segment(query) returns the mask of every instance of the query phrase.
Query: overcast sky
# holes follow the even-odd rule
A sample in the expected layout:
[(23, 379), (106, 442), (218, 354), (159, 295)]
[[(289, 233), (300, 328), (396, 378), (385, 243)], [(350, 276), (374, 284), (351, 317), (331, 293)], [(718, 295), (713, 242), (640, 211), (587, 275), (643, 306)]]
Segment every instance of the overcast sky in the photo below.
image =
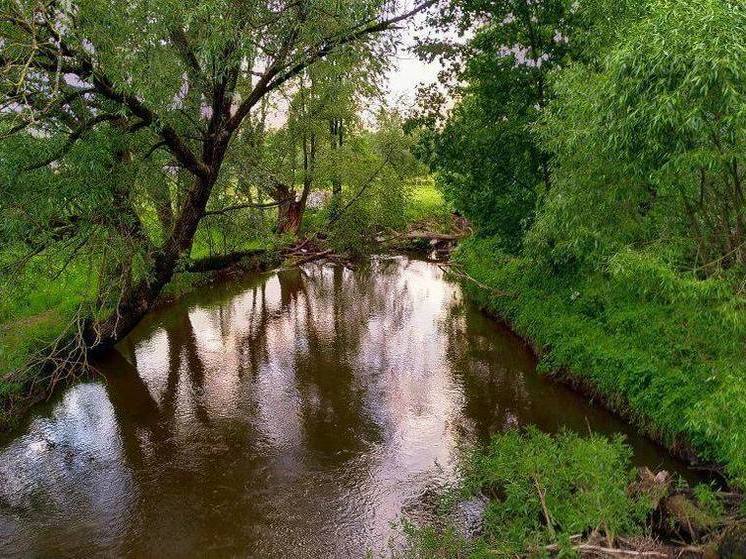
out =
[(421, 83), (429, 83), (434, 82), (441, 67), (438, 63), (427, 64), (421, 61), (409, 50), (414, 44), (414, 37), (416, 33), (416, 29), (421, 26), (424, 18), (420, 16), (416, 16), (401, 33), (402, 47), (396, 56), (394, 61), (395, 69), (389, 74), (388, 86), (389, 92), (388, 99), (390, 103), (399, 104), (405, 107), (410, 106), (414, 101), (414, 93), (417, 86)]
[(431, 64), (427, 64), (421, 61), (411, 53), (403, 51), (396, 56), (395, 65), (396, 67), (389, 76), (388, 85), (389, 93), (388, 97), (390, 102), (408, 106), (413, 102), (415, 88), (421, 83), (429, 83), (434, 82), (437, 78), (437, 74), (440, 69), (440, 65), (436, 62)]

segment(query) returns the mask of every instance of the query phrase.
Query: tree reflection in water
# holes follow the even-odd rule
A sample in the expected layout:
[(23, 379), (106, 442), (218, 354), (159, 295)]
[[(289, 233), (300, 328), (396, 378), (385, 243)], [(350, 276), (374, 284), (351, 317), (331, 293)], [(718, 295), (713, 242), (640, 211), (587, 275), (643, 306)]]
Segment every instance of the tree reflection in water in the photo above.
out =
[[(211, 286), (147, 318), (129, 338), (100, 362), (105, 379), (76, 385), (37, 414), (26, 430), (0, 449), (0, 555), (69, 555), (313, 557), (360, 557), (366, 549), (383, 550), (392, 534), (391, 524), (405, 511), (413, 516), (426, 512), (426, 496), (453, 478), (461, 445), (469, 445), (513, 424), (535, 423), (547, 431), (566, 425), (578, 429), (620, 430), (621, 425), (564, 389), (535, 377), (533, 357), (520, 341), (463, 301), (458, 287), (444, 280), (440, 269), (431, 264), (404, 258), (378, 259), (356, 269), (316, 265), (268, 274), (240, 284)], [(652, 463), (663, 459), (659, 450), (636, 438), (639, 457)]]

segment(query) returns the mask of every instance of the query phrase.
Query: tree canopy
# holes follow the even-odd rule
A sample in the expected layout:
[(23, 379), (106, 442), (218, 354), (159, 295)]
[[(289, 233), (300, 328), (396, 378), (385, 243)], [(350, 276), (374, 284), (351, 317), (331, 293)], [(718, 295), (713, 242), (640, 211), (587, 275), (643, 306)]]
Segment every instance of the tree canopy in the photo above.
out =
[[(394, 48), (393, 38), (383, 32), (435, 3), (431, 0), (405, 8), (396, 2), (317, 0), (297, 2), (154, 1), (143, 2), (4, 0), (0, 5), (0, 32), (3, 38), (0, 84), (4, 102), (2, 121), (5, 174), (10, 180), (4, 187), (4, 214), (8, 217), (3, 233), (25, 242), (28, 257), (49, 249), (50, 243), (78, 252), (97, 239), (111, 249), (101, 262), (99, 310), (101, 317), (83, 328), (85, 345), (105, 345), (119, 339), (149, 308), (190, 248), (217, 185), (222, 192), (229, 187), (223, 164), (234, 159), (234, 147), (251, 147), (250, 135), (257, 133), (262, 119), (257, 115), (270, 93), (301, 87), (293, 105), (297, 106), (315, 65), (341, 63), (347, 57), (375, 59)], [(143, 216), (155, 211), (162, 230), (153, 234)]]

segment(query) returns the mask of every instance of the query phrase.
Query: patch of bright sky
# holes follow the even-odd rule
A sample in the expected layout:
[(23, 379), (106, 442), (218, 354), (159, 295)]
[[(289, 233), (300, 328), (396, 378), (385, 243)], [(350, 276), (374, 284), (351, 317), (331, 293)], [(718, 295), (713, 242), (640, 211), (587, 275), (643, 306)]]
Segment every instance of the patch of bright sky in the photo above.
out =
[(428, 84), (437, 81), (438, 72), (443, 68), (437, 61), (430, 63), (421, 60), (410, 50), (415, 44), (415, 30), (421, 26), (422, 18), (417, 16), (402, 32), (402, 45), (399, 51), (395, 56), (394, 66), (388, 77), (388, 92), (387, 99), (390, 104), (406, 109), (412, 106), (415, 100), (416, 87), (421, 84)]

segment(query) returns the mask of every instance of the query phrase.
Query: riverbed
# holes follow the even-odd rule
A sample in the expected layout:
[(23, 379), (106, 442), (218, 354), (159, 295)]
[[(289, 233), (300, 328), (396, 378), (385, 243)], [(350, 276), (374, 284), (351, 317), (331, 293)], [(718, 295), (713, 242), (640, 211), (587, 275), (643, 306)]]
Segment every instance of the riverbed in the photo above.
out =
[(0, 556), (76, 556), (313, 558), (386, 556), (401, 543), (401, 519), (420, 521), (431, 516), (438, 494), (459, 476), (459, 465), (470, 448), (488, 440), (491, 434), (517, 426), (534, 425), (547, 432), (565, 429), (627, 435), (636, 464), (686, 473), (685, 466), (624, 423), (567, 388), (537, 374), (535, 356), (507, 327), (482, 315), (435, 264), (405, 257), (377, 258), (354, 269), (320, 264), (258, 275), (241, 281), (209, 286), (147, 317), (127, 339), (98, 362), (102, 376), (72, 385), (52, 401), (38, 407), (24, 427), (0, 441)]

